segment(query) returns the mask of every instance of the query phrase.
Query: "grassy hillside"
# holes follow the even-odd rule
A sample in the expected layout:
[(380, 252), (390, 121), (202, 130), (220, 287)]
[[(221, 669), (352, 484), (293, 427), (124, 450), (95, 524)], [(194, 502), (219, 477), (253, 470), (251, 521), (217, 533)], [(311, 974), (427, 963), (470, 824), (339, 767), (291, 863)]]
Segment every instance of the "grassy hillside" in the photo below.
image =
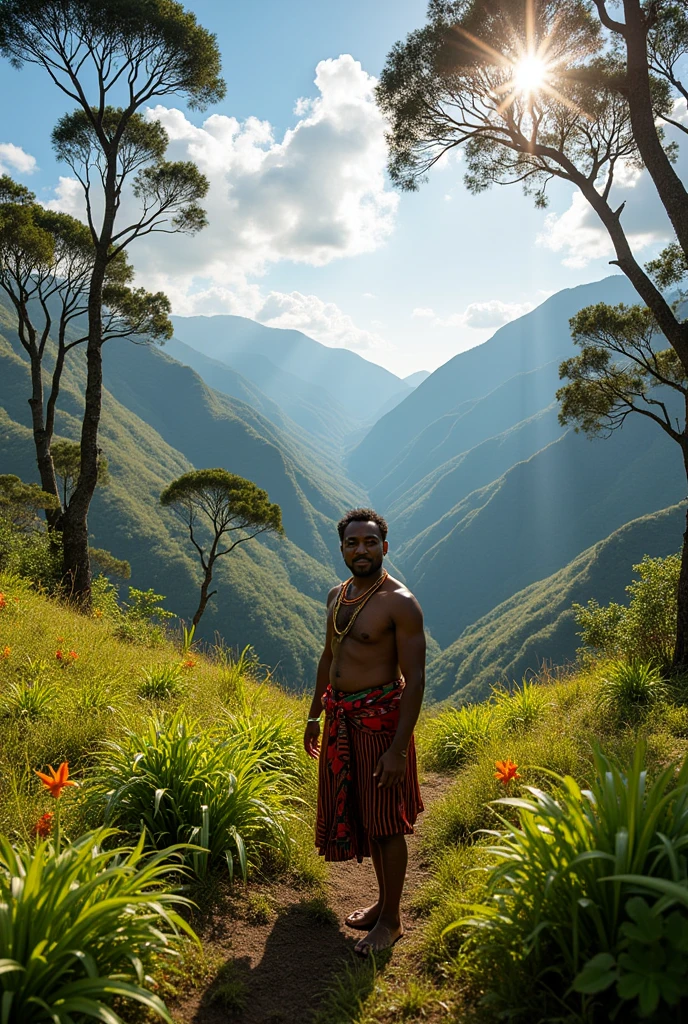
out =
[[(529, 459), (512, 467), (502, 478), (470, 497), (404, 547), (397, 557), (407, 579), (425, 609), (431, 631), (443, 648), (454, 641), (464, 629), (520, 590), (566, 566), (575, 556), (631, 520), (681, 501), (685, 493), (685, 481), (679, 449), (659, 430), (639, 416), (629, 418), (623, 429), (608, 439), (589, 440), (571, 431)], [(673, 546), (679, 547), (680, 531)]]
[[(266, 488), (273, 500), (282, 500), (288, 522), (286, 541), (257, 542), (238, 548), (218, 570), (219, 591), (202, 623), (202, 634), (210, 638), (217, 629), (230, 645), (253, 643), (261, 659), (277, 668), (278, 676), (297, 688), (310, 683), (320, 651), (324, 597), (336, 576), (331, 550), (337, 546), (334, 525), (322, 509), (338, 514), (347, 497), (333, 488), (320, 491), (309, 469), (300, 468), (291, 458), (291, 441), (278, 448), (276, 429), (248, 407), (210, 391), (195, 374), (158, 351), (138, 348), (108, 356), (114, 387), (119, 387), (128, 407), (105, 390), (101, 442), (109, 460), (112, 484), (96, 493), (89, 522), (93, 545), (107, 548), (133, 565), (132, 584), (143, 589), (152, 587), (167, 597), (167, 606), (188, 620), (196, 607), (199, 574), (180, 523), (157, 504), (160, 492), (171, 479), (192, 467), (191, 455), (203, 465), (222, 465), (250, 477)], [(4, 337), (0, 339), (0, 405), (4, 411), (0, 427), (0, 467), (30, 480), (35, 479), (35, 463), (28, 423), (28, 366)], [(81, 370), (73, 363), (66, 377), (57, 426), (60, 437), (79, 437)], [(145, 422), (131, 408), (144, 412), (154, 423)], [(299, 548), (290, 534), (292, 530), (307, 548)], [(170, 432), (170, 444), (154, 426)]]
[[(445, 415), (455, 412), (463, 402), (472, 402), (485, 396), (514, 376), (565, 358), (573, 353), (568, 320), (585, 305), (601, 301), (611, 303), (637, 301), (637, 295), (623, 275), (615, 275), (602, 281), (558, 292), (533, 311), (499, 329), (487, 342), (456, 355), (427, 378), (399, 405), (380, 420), (350, 454), (348, 462), (352, 477), (370, 488), (395, 465), (404, 449), (429, 426)], [(512, 424), (538, 410), (533, 409), (510, 419)], [(467, 445), (455, 450), (454, 454), (466, 449)]]
[(591, 547), (558, 572), (518, 592), (465, 629), (462, 635), (428, 666), (428, 690), (432, 700), (477, 701), (489, 697), (490, 687), (497, 683), (519, 681), (528, 670), (537, 671), (543, 663), (562, 665), (573, 661), (579, 644), (572, 608), (573, 602), (584, 604), (593, 596), (600, 604), (625, 603), (629, 566), (638, 563), (644, 555), (665, 556), (678, 550), (685, 521), (685, 505), (675, 506), (634, 520)]

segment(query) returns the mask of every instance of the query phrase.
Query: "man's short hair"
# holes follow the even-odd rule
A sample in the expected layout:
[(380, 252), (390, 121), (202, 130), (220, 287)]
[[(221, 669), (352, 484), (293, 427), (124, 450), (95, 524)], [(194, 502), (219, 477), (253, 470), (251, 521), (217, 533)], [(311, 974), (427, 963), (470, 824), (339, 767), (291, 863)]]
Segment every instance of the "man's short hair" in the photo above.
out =
[(387, 539), (388, 525), (385, 519), (373, 510), (368, 508), (358, 508), (349, 511), (341, 518), (337, 525), (340, 541), (343, 542), (344, 537), (344, 533), (349, 524), (353, 522), (365, 522), (372, 521), (379, 527), (383, 542)]

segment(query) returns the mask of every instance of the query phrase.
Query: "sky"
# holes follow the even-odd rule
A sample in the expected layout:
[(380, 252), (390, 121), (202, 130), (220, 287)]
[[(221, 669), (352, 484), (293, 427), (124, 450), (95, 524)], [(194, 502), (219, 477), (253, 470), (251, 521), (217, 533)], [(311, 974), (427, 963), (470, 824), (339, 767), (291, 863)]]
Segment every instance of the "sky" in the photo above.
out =
[[(208, 227), (195, 238), (161, 236), (136, 243), (130, 253), (141, 286), (167, 291), (177, 315), (232, 313), (253, 318), (271, 326), (297, 328), (326, 344), (350, 348), (401, 376), (434, 369), (459, 352), (485, 341), (498, 327), (533, 308), (555, 291), (602, 278), (615, 271), (608, 239), (578, 194), (561, 182), (551, 190), (549, 209), (541, 211), (515, 187), (496, 187), (476, 198), (464, 189), (461, 157), (445, 161), (416, 193), (398, 193), (387, 178), (384, 124), (372, 90), (392, 44), (425, 22), (426, 0), (253, 0), (249, 3), (192, 0), (187, 6), (217, 36), (227, 87), (226, 99), (203, 112), (191, 111), (174, 97), (146, 112), (167, 127), (172, 159), (194, 159), (209, 179)], [(0, 60), (0, 170), (27, 184), (47, 206), (80, 215), (82, 198), (68, 168), (57, 163), (50, 146), (50, 130), (71, 104), (40, 69), (28, 65), (19, 72)], [(623, 222), (640, 259), (651, 259), (671, 235), (645, 173), (629, 175), (618, 197), (627, 201)]]

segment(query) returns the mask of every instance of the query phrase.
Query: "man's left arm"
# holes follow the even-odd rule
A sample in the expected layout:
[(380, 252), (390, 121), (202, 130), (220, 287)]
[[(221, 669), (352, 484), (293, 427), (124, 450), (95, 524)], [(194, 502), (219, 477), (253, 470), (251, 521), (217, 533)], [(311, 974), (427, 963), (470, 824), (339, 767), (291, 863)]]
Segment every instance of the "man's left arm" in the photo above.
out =
[(398, 612), (395, 608), (395, 619), (397, 650), (400, 669), (405, 681), (405, 687), (400, 701), (398, 726), (392, 744), (379, 761), (375, 773), (380, 789), (399, 784), (404, 777), (406, 769), (406, 757), (410, 740), (420, 712), (424, 693), (426, 644), (424, 632), (422, 611), (415, 597), (410, 594), (398, 597)]

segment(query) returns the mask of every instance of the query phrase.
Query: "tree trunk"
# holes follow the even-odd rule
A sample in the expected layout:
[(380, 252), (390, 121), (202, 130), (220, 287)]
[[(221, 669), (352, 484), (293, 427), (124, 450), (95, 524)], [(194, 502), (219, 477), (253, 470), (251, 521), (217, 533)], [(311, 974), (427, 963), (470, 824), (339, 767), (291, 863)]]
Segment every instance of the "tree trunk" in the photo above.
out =
[[(677, 600), (677, 621), (676, 642), (673, 660), (673, 668), (676, 673), (688, 673), (688, 508), (686, 514), (686, 527), (683, 537), (681, 564)], [(686, 474), (688, 479), (688, 427), (682, 447)]]
[(646, 15), (639, 0), (624, 0), (626, 30), (625, 34), (627, 55), (627, 92), (632, 129), (635, 140), (644, 163), (652, 179), (684, 253), (688, 256), (688, 192), (666, 153), (658, 136), (653, 108), (648, 65)]
[(217, 591), (209, 592), (209, 587), (211, 583), (214, 560), (208, 560), (208, 564), (204, 571), (204, 578), (201, 587), (200, 601), (196, 612), (193, 618), (192, 623), (193, 627), (196, 628), (204, 612), (209, 600)]
[[(50, 448), (51, 436), (46, 427), (44, 413), (42, 370), (40, 356), (31, 354), (31, 371), (32, 395), (29, 401), (32, 419), (32, 426), (38, 470), (42, 489), (59, 500), (59, 493)], [(50, 527), (54, 528), (60, 517), (60, 511), (46, 511), (46, 518)]]
[(84, 608), (90, 607), (91, 578), (88, 542), (88, 511), (97, 484), (98, 468), (98, 433), (102, 404), (102, 292), (107, 263), (107, 245), (104, 252), (101, 246), (96, 258), (90, 284), (88, 308), (87, 379), (81, 437), (81, 460), (79, 478), (63, 518), (63, 579), (70, 596)]

